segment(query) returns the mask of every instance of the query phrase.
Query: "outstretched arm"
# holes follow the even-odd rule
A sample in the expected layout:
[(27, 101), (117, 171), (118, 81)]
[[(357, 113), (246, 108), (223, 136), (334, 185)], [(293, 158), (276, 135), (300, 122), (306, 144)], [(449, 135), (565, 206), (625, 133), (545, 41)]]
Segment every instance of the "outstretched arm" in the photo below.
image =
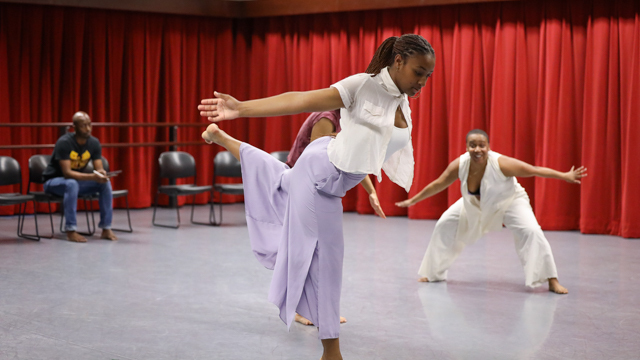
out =
[(403, 207), (408, 207), (413, 205), (444, 190), (452, 184), (453, 184), (458, 177), (459, 159), (457, 158), (448, 165), (448, 166), (438, 179), (434, 180), (413, 197), (404, 201), (396, 203), (396, 206)]
[(234, 119), (240, 117), (265, 117), (296, 114), (304, 112), (316, 112), (333, 110), (344, 107), (342, 99), (338, 90), (331, 87), (332, 88), (302, 92), (289, 92), (274, 96), (255, 100), (243, 101), (238, 101), (230, 95), (214, 92), (215, 98), (203, 99), (198, 107), (201, 116), (206, 116), (209, 121), (215, 122)]
[(580, 179), (587, 176), (586, 169), (583, 165), (576, 170), (574, 166), (567, 172), (560, 172), (549, 168), (538, 166), (534, 166), (522, 161), (503, 155), (498, 158), (498, 162), (501, 170), (505, 176), (526, 177), (536, 176), (564, 180), (570, 183), (580, 184), (581, 183)]

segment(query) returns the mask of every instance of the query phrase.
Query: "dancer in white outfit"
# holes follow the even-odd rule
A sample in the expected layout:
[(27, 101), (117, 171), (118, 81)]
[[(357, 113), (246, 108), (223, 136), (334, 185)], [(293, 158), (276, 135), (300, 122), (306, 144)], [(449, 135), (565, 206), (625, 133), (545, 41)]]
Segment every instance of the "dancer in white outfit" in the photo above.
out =
[(469, 132), (466, 138), (468, 152), (451, 162), (439, 178), (432, 182), (412, 198), (395, 204), (401, 207), (411, 206), (446, 189), (459, 177), (461, 184), (462, 197), (442, 214), (437, 223), (418, 273), (422, 282), (446, 280), (448, 270), (465, 246), (473, 243), (487, 232), (500, 229), (504, 223), (514, 234), (516, 251), (524, 268), (526, 286), (535, 287), (548, 281), (550, 291), (561, 294), (569, 293), (557, 280), (557, 272), (551, 249), (533, 213), (527, 194), (514, 177), (526, 177), (537, 176), (564, 180), (570, 183), (581, 184), (579, 179), (586, 176), (586, 168), (582, 167), (563, 173), (549, 168), (534, 166), (510, 157), (501, 155), (489, 149), (489, 136), (483, 131), (477, 129)]

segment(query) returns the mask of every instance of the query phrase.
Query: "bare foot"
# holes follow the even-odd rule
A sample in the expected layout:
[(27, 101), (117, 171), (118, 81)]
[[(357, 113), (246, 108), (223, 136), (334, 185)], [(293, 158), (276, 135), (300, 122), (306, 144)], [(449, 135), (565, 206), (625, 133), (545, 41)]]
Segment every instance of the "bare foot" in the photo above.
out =
[[(295, 316), (295, 321), (300, 323), (304, 325), (310, 326), (314, 324), (311, 321), (304, 317), (296, 313)], [(346, 318), (342, 317), (340, 317), (340, 323), (342, 324), (347, 322)]]
[(423, 278), (419, 278), (418, 281), (419, 282), (429, 282), (428, 278), (426, 277), (421, 277)]
[(233, 155), (236, 159), (240, 160), (240, 146), (243, 143), (232, 137), (222, 130), (215, 124), (210, 124), (205, 131), (201, 135), (204, 140), (209, 144), (214, 143), (223, 147)]
[(103, 229), (102, 233), (100, 237), (101, 239), (105, 239), (113, 241), (115, 241), (118, 239), (111, 229)]
[(210, 144), (213, 143), (220, 145), (226, 133), (220, 129), (219, 128), (217, 124), (213, 123), (213, 124), (208, 125), (207, 129), (202, 133), (202, 137), (206, 142)]
[(67, 231), (67, 239), (72, 242), (84, 243), (87, 242), (87, 239), (75, 231)]
[(549, 291), (559, 294), (568, 294), (568, 290), (560, 284), (557, 278), (549, 278), (548, 281), (549, 287)]
[(295, 316), (295, 321), (308, 326), (313, 325), (313, 323), (311, 321), (304, 317), (296, 313)]

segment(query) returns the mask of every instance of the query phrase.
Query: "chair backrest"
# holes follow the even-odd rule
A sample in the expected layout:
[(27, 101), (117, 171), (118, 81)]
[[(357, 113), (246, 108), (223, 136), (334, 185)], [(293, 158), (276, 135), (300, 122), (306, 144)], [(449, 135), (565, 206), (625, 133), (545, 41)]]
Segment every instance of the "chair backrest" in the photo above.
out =
[(93, 173), (93, 172), (95, 168), (93, 164), (93, 160), (89, 160), (89, 161), (85, 167), (83, 168), (81, 172), (83, 173), (87, 173), (88, 174)]
[(111, 171), (110, 170), (110, 166), (108, 160), (103, 156), (101, 157), (102, 161), (103, 169), (107, 172)]
[(288, 154), (289, 156), (289, 151), (273, 151), (275, 152), (271, 152), (270, 154), (277, 159), (282, 162), (285, 163), (287, 162)]
[(170, 151), (161, 153), (159, 159), (160, 173), (160, 177), (173, 179), (196, 176), (196, 166), (194, 157), (188, 153), (180, 151)]
[(0, 185), (8, 185), (21, 184), (21, 169), (19, 164), (17, 160), (11, 157), (7, 156), (0, 156)]
[(41, 155), (34, 155), (30, 157), (28, 162), (29, 172), (29, 183), (35, 183), (40, 184), (44, 183), (43, 174), (51, 159), (51, 155), (39, 154)]
[(241, 165), (240, 161), (235, 158), (229, 151), (223, 151), (216, 154), (214, 161), (214, 176), (237, 177), (242, 177)]

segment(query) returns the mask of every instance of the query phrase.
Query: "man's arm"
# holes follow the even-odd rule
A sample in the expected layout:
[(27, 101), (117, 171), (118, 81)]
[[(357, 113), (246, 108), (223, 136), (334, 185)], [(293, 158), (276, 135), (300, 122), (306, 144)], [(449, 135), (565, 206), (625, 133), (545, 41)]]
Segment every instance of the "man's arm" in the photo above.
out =
[(99, 159), (93, 160), (94, 169), (105, 176), (107, 176), (107, 173), (105, 169), (101, 158)]
[(586, 172), (587, 170), (583, 165), (576, 170), (574, 166), (567, 172), (560, 172), (546, 167), (534, 166), (522, 161), (503, 155), (498, 158), (498, 162), (501, 170), (505, 176), (526, 177), (536, 176), (564, 180), (570, 183), (580, 184), (582, 182), (579, 179), (587, 176)]
[(448, 165), (448, 166), (438, 179), (434, 180), (413, 197), (404, 201), (396, 203), (396, 206), (403, 207), (408, 207), (413, 205), (444, 190), (452, 184), (458, 178), (459, 158), (457, 158)]
[[(74, 179), (80, 181), (93, 181), (101, 183), (104, 183), (108, 181), (108, 178), (104, 177), (104, 178), (92, 173), (91, 174), (83, 173), (76, 171), (71, 170), (71, 160), (60, 160), (59, 162), (61, 170), (63, 174), (64, 178), (70, 179)], [(100, 165), (102, 168), (101, 160), (100, 161)]]

